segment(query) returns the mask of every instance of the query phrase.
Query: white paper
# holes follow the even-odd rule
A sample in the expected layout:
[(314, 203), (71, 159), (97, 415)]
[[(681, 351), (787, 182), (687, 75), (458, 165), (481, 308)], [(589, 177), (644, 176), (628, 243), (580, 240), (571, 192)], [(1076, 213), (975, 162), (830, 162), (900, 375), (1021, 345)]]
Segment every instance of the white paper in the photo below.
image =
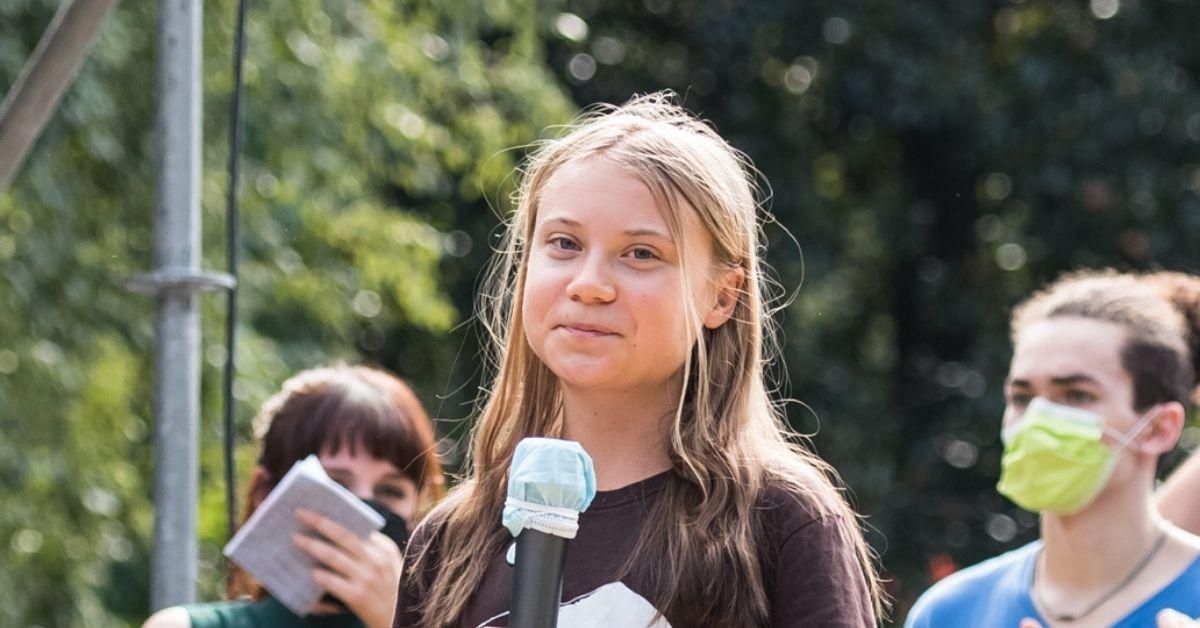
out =
[(293, 543), (293, 534), (306, 530), (295, 516), (296, 509), (303, 508), (321, 515), (337, 523), (361, 538), (365, 538), (385, 524), (383, 518), (346, 489), (328, 477), (316, 456), (311, 455), (294, 465), (224, 548), (225, 555), (261, 583), (268, 592), (295, 614), (302, 616), (312, 611), (324, 592), (310, 577), (309, 572), (317, 563)]

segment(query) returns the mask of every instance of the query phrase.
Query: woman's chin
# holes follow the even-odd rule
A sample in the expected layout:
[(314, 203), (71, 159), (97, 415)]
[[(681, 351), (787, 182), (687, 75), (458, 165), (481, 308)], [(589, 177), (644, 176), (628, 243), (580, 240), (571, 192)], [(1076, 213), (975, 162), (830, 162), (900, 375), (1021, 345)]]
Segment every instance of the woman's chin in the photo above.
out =
[(603, 365), (595, 364), (568, 364), (552, 369), (563, 386), (580, 390), (598, 390), (619, 387), (620, 373), (616, 370)]
[(594, 374), (570, 374), (558, 377), (563, 387), (579, 391), (597, 391), (618, 388), (613, 382), (611, 377)]

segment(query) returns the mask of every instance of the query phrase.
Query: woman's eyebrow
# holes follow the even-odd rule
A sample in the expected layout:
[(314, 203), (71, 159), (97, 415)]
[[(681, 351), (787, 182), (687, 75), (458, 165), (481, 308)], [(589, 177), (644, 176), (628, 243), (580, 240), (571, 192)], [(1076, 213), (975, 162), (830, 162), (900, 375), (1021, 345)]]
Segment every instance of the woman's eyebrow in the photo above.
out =
[(545, 226), (551, 223), (560, 223), (566, 226), (578, 228), (582, 226), (578, 221), (563, 217), (550, 217), (542, 221), (540, 226)]
[(640, 237), (655, 237), (671, 241), (672, 239), (669, 234), (664, 233), (658, 230), (650, 228), (637, 228), (624, 231), (625, 236)]
[[(655, 228), (647, 227), (639, 227), (623, 231), (624, 235), (632, 237), (654, 237), (670, 241), (674, 241), (670, 234)], [(569, 227), (580, 228), (584, 225), (578, 221), (564, 217), (551, 216), (546, 218), (540, 223), (539, 227), (545, 227), (553, 223), (560, 224)]]

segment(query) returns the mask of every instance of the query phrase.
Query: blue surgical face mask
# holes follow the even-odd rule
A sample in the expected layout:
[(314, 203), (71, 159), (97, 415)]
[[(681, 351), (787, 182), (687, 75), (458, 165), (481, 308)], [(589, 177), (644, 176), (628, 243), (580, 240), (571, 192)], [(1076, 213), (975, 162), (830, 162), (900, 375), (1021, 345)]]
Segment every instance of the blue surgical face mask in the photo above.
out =
[(574, 519), (589, 506), (596, 492), (596, 482), (592, 461), (579, 443), (560, 439), (540, 438), (527, 438), (518, 443), (509, 471), (508, 498), (503, 513), (503, 523), (515, 537), (525, 528), (532, 528), (567, 538), (573, 538), (577, 525)]

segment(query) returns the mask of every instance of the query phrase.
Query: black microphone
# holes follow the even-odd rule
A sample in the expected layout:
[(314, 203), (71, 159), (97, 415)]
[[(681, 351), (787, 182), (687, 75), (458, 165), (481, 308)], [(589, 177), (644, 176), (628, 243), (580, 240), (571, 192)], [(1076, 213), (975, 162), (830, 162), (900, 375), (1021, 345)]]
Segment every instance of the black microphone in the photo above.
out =
[(525, 529), (516, 539), (516, 558), (511, 603), (510, 628), (556, 628), (562, 588), (562, 570), (566, 555), (567, 539), (532, 529)]
[(515, 550), (516, 554), (509, 622), (509, 628), (556, 628), (562, 593), (562, 577), (568, 540), (574, 537), (578, 528), (578, 514), (587, 508), (595, 494), (595, 477), (591, 459), (577, 442), (543, 438), (527, 438), (518, 443), (509, 472), (508, 495), (503, 514), (503, 523), (516, 537)]

